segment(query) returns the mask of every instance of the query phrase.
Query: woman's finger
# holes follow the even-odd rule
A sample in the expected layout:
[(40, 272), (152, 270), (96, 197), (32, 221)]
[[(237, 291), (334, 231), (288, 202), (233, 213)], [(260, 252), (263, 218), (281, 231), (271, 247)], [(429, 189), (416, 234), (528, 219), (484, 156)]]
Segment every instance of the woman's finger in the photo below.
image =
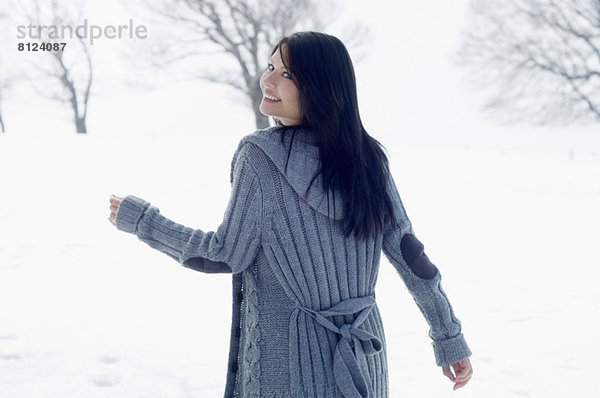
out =
[(457, 377), (455, 380), (455, 382), (460, 383), (465, 382), (471, 379), (472, 375), (471, 373), (468, 374), (459, 378)]
[(442, 367), (443, 373), (444, 375), (448, 377), (451, 381), (454, 381), (455, 378), (451, 371), (449, 366), (444, 366)]
[(468, 381), (466, 381), (461, 383), (457, 383), (453, 386), (453, 390), (456, 390), (465, 386), (467, 382)]
[(468, 358), (464, 360), (456, 363), (453, 366), (455, 372), (456, 378), (455, 382), (461, 382), (468, 378), (470, 378), (472, 374), (472, 368), (469, 360)]
[(108, 219), (110, 223), (116, 226), (116, 214), (123, 198), (113, 195), (112, 194), (109, 198), (110, 206), (110, 215)]
[(457, 382), (461, 382), (468, 379), (472, 376), (472, 369), (470, 367), (468, 368), (459, 370), (461, 371), (456, 372), (456, 379), (459, 381)]

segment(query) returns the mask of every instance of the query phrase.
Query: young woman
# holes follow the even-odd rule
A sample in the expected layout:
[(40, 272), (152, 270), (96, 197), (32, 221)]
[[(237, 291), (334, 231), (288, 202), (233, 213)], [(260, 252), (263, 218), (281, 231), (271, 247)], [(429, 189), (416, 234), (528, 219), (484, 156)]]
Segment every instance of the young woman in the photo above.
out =
[(225, 397), (389, 397), (385, 334), (374, 294), (381, 250), (396, 269), (429, 324), (436, 362), (454, 383), (454, 389), (464, 386), (471, 377), (470, 351), (461, 332), (461, 324), (440, 284), (440, 272), (424, 253), (422, 244), (416, 237), (402, 203), (380, 144), (366, 132), (359, 115), (355, 78), (351, 59), (343, 43), (332, 35), (315, 32), (298, 32), (280, 39), (274, 47), (260, 81), (263, 98), (259, 111), (274, 118), (276, 125), (244, 136), (233, 156), (230, 178), (233, 190), (222, 223), (215, 232), (189, 228), (165, 217), (147, 201), (132, 195), (121, 198), (112, 196), (109, 220), (120, 230), (134, 234), (150, 246), (165, 253), (184, 266), (204, 273), (232, 273), (233, 302), (229, 360)]

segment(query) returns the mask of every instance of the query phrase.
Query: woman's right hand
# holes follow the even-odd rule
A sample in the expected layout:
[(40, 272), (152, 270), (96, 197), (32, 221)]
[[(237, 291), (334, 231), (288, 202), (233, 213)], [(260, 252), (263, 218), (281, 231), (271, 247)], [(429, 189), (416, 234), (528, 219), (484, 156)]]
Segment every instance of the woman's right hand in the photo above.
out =
[(110, 215), (108, 219), (112, 224), (116, 226), (116, 214), (118, 210), (118, 208), (120, 204), (123, 199), (122, 197), (118, 197), (114, 195), (111, 195), (109, 199), (110, 205)]
[(447, 376), (449, 379), (455, 383), (453, 387), (454, 391), (455, 390), (462, 387), (467, 384), (471, 377), (473, 373), (469, 358), (466, 358), (451, 365), (454, 371), (454, 376), (452, 373), (449, 366), (442, 366), (443, 374)]

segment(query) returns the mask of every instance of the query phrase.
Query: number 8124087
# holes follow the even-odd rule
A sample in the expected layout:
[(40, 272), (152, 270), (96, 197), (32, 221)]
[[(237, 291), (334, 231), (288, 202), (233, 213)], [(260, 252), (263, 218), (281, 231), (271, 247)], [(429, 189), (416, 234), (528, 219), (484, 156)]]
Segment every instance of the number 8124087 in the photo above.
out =
[(25, 43), (18, 43), (18, 51), (63, 51), (67, 43), (58, 43), (44, 42), (40, 43), (34, 42), (32, 43), (29, 42)]

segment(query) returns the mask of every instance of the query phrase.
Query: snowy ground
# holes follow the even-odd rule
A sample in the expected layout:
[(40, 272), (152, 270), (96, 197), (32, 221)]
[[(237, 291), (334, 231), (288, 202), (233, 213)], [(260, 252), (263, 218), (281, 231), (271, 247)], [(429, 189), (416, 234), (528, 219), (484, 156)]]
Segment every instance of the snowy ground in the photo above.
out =
[[(229, 162), (240, 136), (212, 141), (208, 139), (107, 139), (74, 136), (24, 138), (8, 134), (0, 137), (0, 398), (65, 397), (181, 398), (222, 396), (225, 380), (230, 320), (230, 276), (201, 274), (183, 267), (108, 223), (109, 195), (134, 194), (154, 203), (166, 217), (189, 226), (213, 231), (218, 226), (229, 195)], [(452, 384), (435, 365), (426, 324), (396, 272), (383, 255), (376, 293), (387, 336), (391, 397), (541, 397), (590, 396), (597, 388), (595, 365), (600, 354), (598, 337), (599, 296), (596, 279), (599, 275), (600, 165), (599, 158), (506, 151), (426, 149), (386, 145), (392, 156), (392, 168), (407, 211), (429, 257), (442, 270), (443, 282), (473, 353), (474, 378), (464, 389), (452, 391)]]

